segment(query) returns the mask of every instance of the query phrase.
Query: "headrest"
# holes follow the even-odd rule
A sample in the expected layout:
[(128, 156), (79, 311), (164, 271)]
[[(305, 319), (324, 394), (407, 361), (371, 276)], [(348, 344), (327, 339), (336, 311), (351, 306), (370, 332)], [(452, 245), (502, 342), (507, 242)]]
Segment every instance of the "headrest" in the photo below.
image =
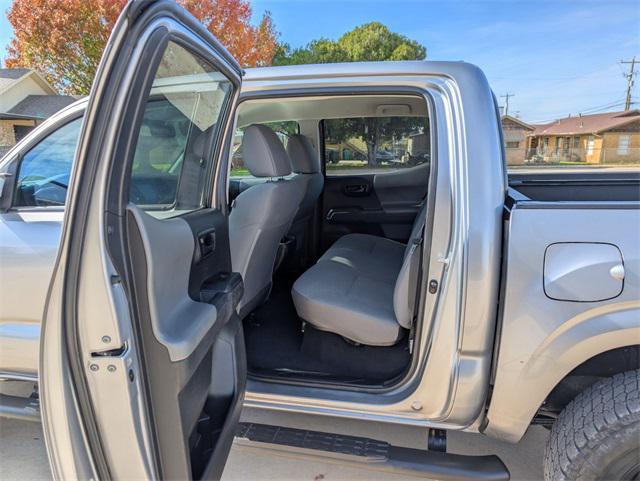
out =
[(254, 177), (282, 177), (290, 174), (291, 170), (289, 158), (282, 143), (273, 130), (266, 126), (258, 124), (253, 124), (246, 128), (243, 135), (242, 148), (243, 157), (245, 165)]
[(314, 148), (310, 140), (307, 137), (297, 134), (290, 137), (287, 144), (287, 150), (291, 163), (293, 172), (307, 174), (320, 172), (320, 166), (318, 157)]

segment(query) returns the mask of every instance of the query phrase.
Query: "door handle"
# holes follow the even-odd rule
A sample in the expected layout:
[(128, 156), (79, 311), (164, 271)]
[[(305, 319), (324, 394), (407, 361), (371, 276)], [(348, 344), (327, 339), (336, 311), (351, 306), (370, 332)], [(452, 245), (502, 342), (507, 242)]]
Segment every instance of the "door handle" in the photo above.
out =
[(198, 234), (198, 242), (200, 250), (200, 257), (201, 259), (209, 255), (215, 250), (216, 246), (216, 236), (215, 229), (209, 229)]
[(352, 184), (344, 186), (344, 190), (345, 194), (354, 196), (358, 196), (367, 195), (369, 191), (369, 185), (365, 184)]

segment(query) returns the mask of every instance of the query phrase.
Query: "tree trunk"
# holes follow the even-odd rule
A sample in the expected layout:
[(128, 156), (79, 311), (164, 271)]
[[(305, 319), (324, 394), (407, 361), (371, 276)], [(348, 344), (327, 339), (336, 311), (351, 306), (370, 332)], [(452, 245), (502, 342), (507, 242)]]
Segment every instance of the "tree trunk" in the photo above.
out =
[(378, 166), (377, 155), (377, 151), (379, 136), (379, 128), (377, 118), (366, 119), (365, 141), (367, 146), (367, 160), (369, 166)]

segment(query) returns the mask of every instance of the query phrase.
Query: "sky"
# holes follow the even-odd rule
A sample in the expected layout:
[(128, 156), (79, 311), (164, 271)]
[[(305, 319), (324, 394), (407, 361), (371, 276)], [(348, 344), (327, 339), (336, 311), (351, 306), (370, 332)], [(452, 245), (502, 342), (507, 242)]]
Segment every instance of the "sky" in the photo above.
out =
[[(376, 0), (252, 0), (255, 22), (267, 10), (271, 12), (280, 40), (294, 47), (302, 46), (319, 37), (335, 39), (358, 25), (372, 21), (384, 23), (393, 31), (408, 36), (427, 47), (427, 60), (465, 60), (483, 69), (502, 106), (505, 99), (500, 97), (508, 93), (514, 95), (509, 101), (509, 113), (516, 114), (526, 121), (540, 123), (565, 116), (623, 109), (627, 82), (624, 76), (630, 65), (620, 65), (620, 60), (629, 60), (635, 55), (640, 61), (640, 2), (636, 0)], [(5, 14), (12, 0), (0, 0), (0, 57), (4, 56), (12, 31)], [(633, 100), (640, 103), (640, 65), (638, 65)]]

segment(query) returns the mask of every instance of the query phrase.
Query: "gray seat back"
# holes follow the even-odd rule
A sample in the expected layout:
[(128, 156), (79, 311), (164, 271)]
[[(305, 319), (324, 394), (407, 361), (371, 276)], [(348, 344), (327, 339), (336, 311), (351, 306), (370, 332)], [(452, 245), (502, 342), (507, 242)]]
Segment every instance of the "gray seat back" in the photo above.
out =
[(294, 220), (309, 218), (313, 212), (314, 207), (319, 196), (322, 191), (324, 183), (324, 177), (321, 172), (319, 158), (313, 146), (308, 138), (302, 135), (297, 134), (290, 137), (287, 144), (287, 151), (291, 163), (292, 171), (296, 174), (292, 180), (298, 182), (304, 190), (304, 195), (299, 209)]
[(289, 236), (295, 238), (295, 255), (289, 260), (295, 265), (306, 266), (310, 255), (313, 224), (311, 222), (315, 206), (324, 186), (324, 178), (320, 168), (320, 161), (316, 151), (308, 138), (302, 135), (294, 135), (289, 138), (287, 145), (287, 152), (291, 162), (292, 170), (295, 174), (291, 180), (296, 183), (304, 194), (298, 211), (289, 232)]
[(417, 285), (417, 281), (420, 259), (422, 252), (422, 243), (417, 241), (421, 241), (423, 237), (424, 228), (426, 220), (427, 208), (427, 202), (425, 201), (416, 217), (409, 240), (405, 249), (403, 263), (395, 284), (393, 300), (394, 306), (394, 311), (398, 322), (403, 328), (411, 329), (415, 307), (415, 300)]
[(237, 309), (241, 316), (258, 306), (265, 298), (271, 285), (274, 264), (280, 241), (288, 230), (298, 209), (303, 193), (297, 184), (282, 178), (290, 173), (290, 165), (288, 156), (282, 144), (275, 133), (268, 127), (261, 125), (252, 125), (245, 129), (242, 146), (245, 165), (254, 177), (268, 177), (269, 181), (251, 187), (242, 193), (235, 199), (229, 219), (229, 232), (233, 270), (241, 274), (244, 281), (244, 294)]

